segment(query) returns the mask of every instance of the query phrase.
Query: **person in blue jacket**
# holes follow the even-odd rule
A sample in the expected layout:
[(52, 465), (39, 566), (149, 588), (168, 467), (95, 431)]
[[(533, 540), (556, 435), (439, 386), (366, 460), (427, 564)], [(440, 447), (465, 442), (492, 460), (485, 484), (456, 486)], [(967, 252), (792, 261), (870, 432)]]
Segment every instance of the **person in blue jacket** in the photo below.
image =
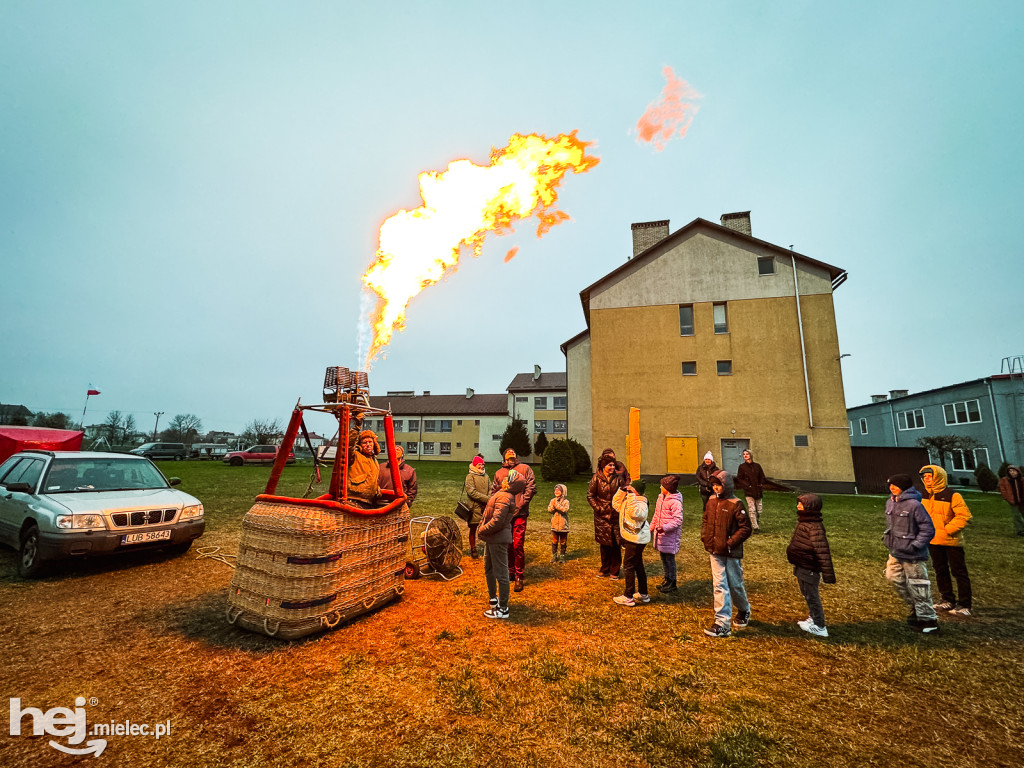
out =
[(929, 577), (926, 566), (929, 555), (928, 545), (935, 533), (930, 516), (921, 503), (921, 494), (913, 485), (911, 477), (905, 474), (897, 474), (889, 478), (888, 483), (891, 495), (886, 504), (886, 529), (882, 539), (890, 553), (884, 571), (885, 578), (892, 584), (900, 598), (911, 608), (907, 621), (916, 630), (926, 634), (938, 632), (937, 615), (932, 603)]

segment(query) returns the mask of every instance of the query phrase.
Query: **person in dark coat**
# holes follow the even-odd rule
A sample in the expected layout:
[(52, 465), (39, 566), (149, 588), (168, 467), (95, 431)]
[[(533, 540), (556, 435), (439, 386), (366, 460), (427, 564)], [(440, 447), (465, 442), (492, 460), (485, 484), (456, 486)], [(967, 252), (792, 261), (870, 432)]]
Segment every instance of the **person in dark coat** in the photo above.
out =
[[(395, 451), (399, 474), (404, 493), (407, 498), (407, 505), (411, 509), (418, 493), (418, 481), (415, 469), (404, 461), (404, 449), (400, 446), (396, 446)], [(380, 465), (379, 476), (379, 488), (393, 490), (390, 464), (389, 460)]]
[[(743, 505), (733, 494), (734, 482), (732, 476), (721, 469), (713, 478), (712, 485), (715, 494), (708, 502), (703, 514), (701, 530), (701, 541), (709, 554), (714, 590), (715, 621), (704, 633), (710, 637), (723, 638), (731, 635), (731, 628), (741, 629), (748, 626), (751, 610), (745, 589), (742, 566), (743, 543), (751, 534), (750, 522)], [(732, 605), (735, 601), (737, 611), (736, 618), (732, 617)]]
[(511, 525), (516, 509), (516, 499), (527, 489), (524, 480), (514, 469), (504, 474), (497, 491), (490, 497), (484, 510), (477, 534), (484, 543), (484, 572), (489, 594), (490, 608), (484, 613), (485, 617), (495, 619), (509, 619), (509, 584), (507, 559), (512, 537)]
[(761, 465), (753, 461), (751, 452), (746, 449), (743, 453), (743, 463), (738, 467), (735, 478), (736, 488), (743, 490), (753, 531), (759, 531), (759, 521), (762, 511), (763, 488), (766, 479)]
[(619, 516), (612, 506), (612, 502), (615, 492), (626, 486), (625, 475), (616, 471), (616, 460), (612, 457), (605, 455), (598, 460), (598, 468), (588, 487), (587, 499), (594, 512), (595, 539), (600, 548), (601, 565), (596, 577), (609, 577), (614, 580), (618, 579), (622, 561), (621, 544), (619, 537)]
[(712, 483), (715, 475), (719, 470), (714, 461), (711, 451), (705, 453), (702, 464), (697, 469), (696, 476), (699, 492), (703, 503), (702, 508), (706, 508), (710, 497), (714, 495), (714, 492)]
[(615, 461), (615, 473), (622, 477), (620, 488), (631, 484), (632, 479), (628, 470), (624, 464), (617, 460), (613, 449), (609, 448), (605, 448), (601, 455), (603, 457), (608, 456)]
[(1010, 505), (1012, 521), (1015, 535), (1024, 537), (1024, 476), (1018, 466), (1009, 465), (1005, 476), (999, 479), (999, 491), (1003, 498)]
[(478, 455), (471, 462), (464, 484), (464, 494), (466, 498), (466, 503), (470, 509), (470, 517), (467, 522), (469, 537), (470, 554), (473, 559), (477, 559), (479, 555), (476, 544), (476, 535), (483, 511), (489, 499), (490, 479), (486, 472), (484, 458)]
[(514, 580), (514, 591), (519, 593), (523, 589), (525, 569), (525, 537), (530, 501), (536, 493), (536, 482), (532, 468), (519, 461), (515, 451), (510, 448), (505, 451), (502, 466), (496, 472), (491, 487), (491, 494), (496, 493), (510, 471), (515, 470), (524, 481), (525, 487), (516, 497), (516, 509), (512, 523), (512, 541), (509, 545), (508, 562), (510, 580)]
[(912, 612), (907, 621), (916, 630), (925, 634), (938, 632), (937, 616), (931, 597), (930, 581), (926, 565), (929, 555), (928, 544), (934, 538), (935, 530), (929, 514), (921, 503), (922, 497), (908, 474), (897, 474), (888, 479), (891, 496), (885, 505), (886, 527), (882, 540), (890, 553), (883, 574)]
[(800, 590), (808, 606), (810, 615), (808, 619), (797, 623), (801, 629), (819, 637), (828, 637), (824, 613), (819, 593), (819, 584), (822, 579), (831, 585), (836, 582), (829, 545), (822, 519), (822, 501), (817, 495), (808, 493), (800, 496), (797, 502), (797, 515), (798, 521), (787, 550), (787, 559), (793, 566)]

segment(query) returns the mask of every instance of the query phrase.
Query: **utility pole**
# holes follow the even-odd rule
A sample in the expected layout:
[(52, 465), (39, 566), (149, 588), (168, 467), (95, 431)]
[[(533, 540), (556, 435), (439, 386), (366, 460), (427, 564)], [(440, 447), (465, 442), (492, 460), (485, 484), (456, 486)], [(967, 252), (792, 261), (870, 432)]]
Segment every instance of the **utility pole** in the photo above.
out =
[(157, 438), (157, 434), (159, 421), (160, 416), (165, 412), (155, 412), (154, 414), (156, 418), (152, 440), (155, 442)]

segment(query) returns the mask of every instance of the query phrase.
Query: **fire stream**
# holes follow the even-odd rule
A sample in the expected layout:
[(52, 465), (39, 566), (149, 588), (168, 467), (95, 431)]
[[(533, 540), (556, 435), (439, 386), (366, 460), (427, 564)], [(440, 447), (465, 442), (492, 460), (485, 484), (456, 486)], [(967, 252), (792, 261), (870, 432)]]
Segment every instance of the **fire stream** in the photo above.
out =
[[(507, 233), (515, 222), (533, 215), (539, 220), (536, 236), (540, 237), (569, 216), (553, 207), (557, 200), (557, 188), (567, 172), (586, 173), (600, 161), (584, 151), (591, 143), (578, 140), (575, 131), (550, 138), (538, 135), (513, 135), (504, 149), (491, 149), (490, 164), (484, 167), (463, 159), (451, 162), (446, 170), (420, 173), (419, 182), (423, 205), (411, 211), (400, 210), (381, 224), (376, 258), (362, 277), (364, 284), (378, 296), (372, 316), (373, 338), (366, 355), (364, 370), (389, 342), (394, 332), (403, 328), (409, 301), (427, 286), (435, 284), (458, 264), (461, 248), (466, 245), (479, 257), (486, 233)], [(505, 258), (506, 262), (516, 254), (513, 248)]]

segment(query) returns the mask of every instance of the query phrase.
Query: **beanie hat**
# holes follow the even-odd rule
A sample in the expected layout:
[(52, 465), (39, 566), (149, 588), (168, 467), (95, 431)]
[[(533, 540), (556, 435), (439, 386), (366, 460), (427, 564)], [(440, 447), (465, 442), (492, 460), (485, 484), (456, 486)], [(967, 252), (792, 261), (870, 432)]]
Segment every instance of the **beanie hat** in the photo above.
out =
[(513, 469), (508, 472), (505, 479), (509, 485), (521, 477), (520, 473)]
[(677, 492), (679, 480), (678, 476), (674, 475), (665, 475), (660, 481), (660, 485), (671, 494)]
[(616, 460), (610, 456), (602, 455), (599, 459), (597, 464), (597, 468), (598, 472), (603, 471), (604, 467), (610, 464), (615, 464)]
[(510, 457), (514, 459), (518, 457), (514, 449), (510, 448), (505, 451), (503, 455), (504, 460), (508, 460)]
[(601, 456), (613, 456), (614, 458), (614, 453), (613, 449), (609, 448), (605, 448), (602, 452)]
[(703, 458), (712, 460), (713, 463), (714, 459), (713, 455), (711, 451), (707, 451)]
[(888, 479), (888, 484), (895, 486), (900, 489), (901, 492), (906, 490), (913, 486), (913, 482), (911, 478), (908, 474), (896, 474)]
[(483, 458), (479, 456), (477, 456), (472, 460), (471, 465), (475, 467), (480, 467), (484, 466), (485, 462)]

